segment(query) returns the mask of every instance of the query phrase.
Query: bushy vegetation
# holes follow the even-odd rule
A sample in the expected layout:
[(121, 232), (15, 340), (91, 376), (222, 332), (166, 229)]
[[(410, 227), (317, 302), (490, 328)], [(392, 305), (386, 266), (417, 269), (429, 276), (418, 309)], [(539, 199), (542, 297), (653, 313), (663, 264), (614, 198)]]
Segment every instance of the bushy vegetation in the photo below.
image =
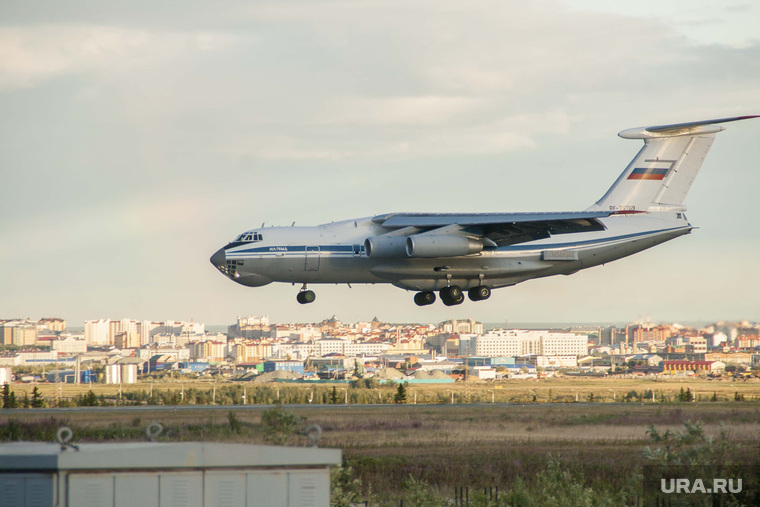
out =
[[(760, 409), (748, 402), (647, 404), (630, 403), (480, 406), (475, 410), (468, 405), (415, 406), (408, 403), (384, 407), (290, 407), (274, 404), (273, 408), (232, 407), (221, 410), (182, 411), (164, 410), (132, 412), (107, 410), (72, 412), (63, 419), (48, 418), (44, 413), (11, 414), (0, 422), (0, 440), (53, 440), (56, 429), (64, 423), (74, 430), (74, 442), (114, 440), (144, 440), (146, 423), (157, 418), (166, 426), (158, 441), (223, 441), (308, 446), (303, 430), (307, 423), (322, 426), (321, 447), (343, 448), (344, 465), (334, 471), (332, 479), (334, 505), (350, 505), (367, 501), (372, 505), (452, 505), (465, 494), (470, 506), (636, 505), (641, 502), (641, 469), (645, 464), (708, 463), (729, 462), (744, 466), (759, 459), (756, 425)], [(100, 396), (86, 392), (81, 399), (100, 402)], [(329, 397), (331, 386), (315, 394)], [(266, 395), (277, 397), (276, 385)]]
[[(144, 379), (140, 383), (120, 386), (94, 383), (89, 385), (61, 384), (15, 384), (6, 388), (3, 401), (5, 408), (34, 407), (34, 387), (40, 396), (43, 407), (70, 407), (85, 403), (95, 406), (87, 391), (92, 389), (97, 399), (97, 406), (134, 405), (167, 406), (185, 405), (302, 404), (332, 404), (371, 405), (396, 403), (399, 383), (379, 381), (367, 376), (347, 383), (333, 384), (260, 383), (250, 382), (191, 380), (185, 377), (175, 378), (171, 372), (160, 372), (149, 382)], [(710, 402), (744, 402), (757, 403), (760, 399), (760, 381), (746, 378), (740, 385), (720, 380), (696, 379), (643, 379), (552, 378), (539, 381), (520, 380), (505, 382), (459, 382), (435, 385), (429, 384), (404, 383), (408, 403), (427, 404), (505, 403), (540, 404), (595, 403), (676, 404)]]
[(279, 405), (262, 413), (262, 429), (265, 442), (274, 445), (283, 445), (295, 434), (300, 426), (305, 420), (305, 418), (297, 415)]

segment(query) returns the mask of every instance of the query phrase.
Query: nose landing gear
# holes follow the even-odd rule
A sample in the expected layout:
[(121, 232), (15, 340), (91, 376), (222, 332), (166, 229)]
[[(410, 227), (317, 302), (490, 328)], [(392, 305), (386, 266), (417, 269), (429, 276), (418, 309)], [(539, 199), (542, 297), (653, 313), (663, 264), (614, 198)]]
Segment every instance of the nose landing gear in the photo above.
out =
[(298, 303), (302, 304), (306, 304), (314, 302), (316, 298), (315, 292), (307, 289), (305, 282), (300, 292), (297, 295), (296, 300), (297, 298)]

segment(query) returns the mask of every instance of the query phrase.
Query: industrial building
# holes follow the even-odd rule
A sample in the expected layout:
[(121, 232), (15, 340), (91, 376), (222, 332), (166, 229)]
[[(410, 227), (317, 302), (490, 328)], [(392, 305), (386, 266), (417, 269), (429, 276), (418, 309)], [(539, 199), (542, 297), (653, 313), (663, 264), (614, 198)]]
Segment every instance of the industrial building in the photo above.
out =
[(65, 444), (21, 442), (0, 445), (0, 477), (1, 505), (9, 507), (54, 506), (69, 507), (92, 505), (102, 507), (120, 507), (127, 506), (156, 507), (181, 505), (185, 507), (265, 506), (270, 507), (328, 507), (330, 502), (330, 468), (341, 463), (341, 451), (336, 449), (282, 447), (220, 443), (92, 443), (73, 446)]

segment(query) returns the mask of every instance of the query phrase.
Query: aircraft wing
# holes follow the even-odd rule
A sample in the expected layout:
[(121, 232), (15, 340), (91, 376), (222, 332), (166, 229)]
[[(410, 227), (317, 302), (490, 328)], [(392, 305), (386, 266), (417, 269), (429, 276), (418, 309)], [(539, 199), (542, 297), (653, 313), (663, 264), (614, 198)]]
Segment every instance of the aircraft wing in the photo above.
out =
[(613, 212), (601, 211), (584, 211), (578, 212), (511, 213), (426, 214), (422, 213), (397, 213), (375, 216), (373, 222), (390, 229), (414, 228), (417, 232), (433, 232), (437, 229), (445, 228), (448, 232), (453, 227), (459, 228), (460, 234), (476, 236), (494, 243), (498, 247), (546, 238), (558, 234), (598, 231), (605, 230), (604, 225), (597, 219), (609, 216)]

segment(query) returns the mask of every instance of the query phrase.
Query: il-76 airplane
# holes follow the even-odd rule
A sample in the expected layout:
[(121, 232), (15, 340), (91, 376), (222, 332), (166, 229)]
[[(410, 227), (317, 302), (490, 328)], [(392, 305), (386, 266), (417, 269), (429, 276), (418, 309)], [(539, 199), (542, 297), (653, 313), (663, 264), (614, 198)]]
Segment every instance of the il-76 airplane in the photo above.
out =
[(686, 218), (683, 202), (713, 142), (716, 133), (725, 129), (720, 124), (759, 116), (745, 116), (687, 123), (629, 129), (618, 133), (621, 138), (644, 140), (644, 146), (601, 199), (584, 211), (537, 213), (392, 213), (308, 227), (271, 227), (248, 230), (212, 255), (210, 260), (226, 277), (244, 286), (257, 287), (276, 281), (302, 285), (296, 300), (302, 304), (314, 302), (316, 295), (306, 284), (388, 283), (403, 289), (415, 291), (414, 302), (420, 306), (434, 304), (437, 293), (446, 306), (462, 304), (466, 290), (470, 301), (488, 300), (493, 289), (510, 286), (534, 278), (569, 274), (628, 256), (691, 232), (692, 226)]

